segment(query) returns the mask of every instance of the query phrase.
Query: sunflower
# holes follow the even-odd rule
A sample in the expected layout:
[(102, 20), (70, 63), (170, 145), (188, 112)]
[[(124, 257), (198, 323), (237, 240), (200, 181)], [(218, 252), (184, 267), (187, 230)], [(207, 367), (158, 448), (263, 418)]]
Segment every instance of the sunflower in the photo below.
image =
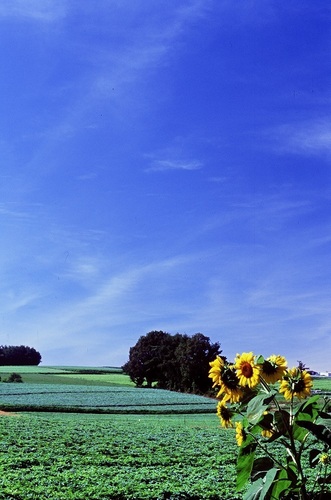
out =
[(291, 400), (295, 396), (300, 399), (304, 399), (310, 395), (313, 384), (312, 379), (309, 373), (305, 370), (300, 370), (298, 367), (287, 370), (284, 375), (280, 385), (279, 392), (284, 394), (284, 398), (287, 400)]
[(249, 388), (253, 388), (257, 386), (260, 380), (260, 376), (261, 366), (254, 363), (254, 355), (251, 351), (250, 353), (242, 353), (241, 355), (237, 354), (234, 367), (235, 365), (237, 375), (241, 386), (248, 386)]
[(238, 402), (242, 399), (243, 395), (243, 391), (239, 384), (239, 380), (237, 376), (236, 371), (233, 366), (225, 365), (222, 374), (220, 381), (220, 389), (217, 395), (218, 398), (222, 397), (225, 402), (230, 401), (228, 402), (234, 403)]
[(219, 356), (217, 356), (215, 360), (209, 363), (211, 367), (209, 373), (209, 378), (211, 378), (213, 382), (213, 387), (220, 385), (222, 372), (224, 368), (224, 363), (223, 359)]
[(236, 422), (236, 439), (238, 446), (241, 446), (245, 440), (247, 435), (243, 427), (241, 422)]
[(231, 417), (233, 416), (233, 412), (228, 408), (225, 402), (226, 401), (219, 401), (217, 407), (217, 414), (221, 421), (222, 428), (223, 427), (227, 427), (225, 428), (233, 427), (233, 422), (232, 424)]
[(276, 382), (282, 378), (287, 368), (287, 362), (284, 356), (277, 355), (271, 355), (263, 362), (262, 367), (262, 371), (261, 375), (266, 382), (272, 384)]

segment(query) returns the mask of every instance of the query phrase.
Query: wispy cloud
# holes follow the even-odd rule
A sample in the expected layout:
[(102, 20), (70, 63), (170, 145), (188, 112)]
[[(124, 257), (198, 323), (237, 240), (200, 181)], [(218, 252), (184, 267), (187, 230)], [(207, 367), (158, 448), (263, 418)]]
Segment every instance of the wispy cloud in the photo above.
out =
[[(309, 256), (301, 257), (300, 252), (284, 260), (278, 256), (278, 250), (273, 251), (269, 258), (273, 261), (273, 267), (267, 266), (262, 254), (251, 251), (246, 255), (237, 256), (235, 250), (223, 249), (222, 256), (225, 266), (216, 266), (213, 277), (207, 275), (205, 284), (201, 284), (200, 301), (191, 308), (190, 314), (184, 317), (177, 317), (170, 327), (174, 333), (179, 330), (190, 334), (201, 331), (221, 343), (225, 355), (233, 358), (237, 352), (252, 350), (257, 353), (268, 354), (282, 352), (285, 356), (290, 355), (288, 361), (292, 365), (299, 359), (309, 362), (311, 368), (319, 370), (326, 369), (329, 363), (327, 354), (331, 346), (329, 308), (330, 288), (313, 284), (320, 283), (319, 276), (308, 270)], [(300, 269), (307, 267), (307, 274), (294, 273), (296, 263)], [(254, 271), (261, 266), (260, 274)], [(230, 254), (236, 255), (234, 260)], [(236, 277), (233, 284), (234, 272)]]
[(21, 18), (50, 23), (49, 22), (56, 21), (64, 16), (66, 12), (66, 1), (62, 0), (43, 0), (42, 2), (38, 0), (2, 0), (0, 4), (0, 18), (2, 17)]
[[(117, 272), (111, 270), (104, 259), (82, 257), (74, 262), (62, 273), (60, 283), (64, 280), (69, 288), (76, 283), (82, 285), (81, 292), (66, 301), (63, 297), (58, 303), (54, 298), (56, 287), (48, 291), (48, 298), (53, 297), (52, 301), (43, 300), (43, 313), (34, 314), (34, 304), (40, 302), (43, 290), (28, 287), (20, 294), (12, 292), (7, 297), (5, 315), (16, 314), (15, 328), (22, 328), (22, 334), (15, 334), (15, 341), (26, 343), (26, 339), (42, 351), (46, 363), (50, 361), (52, 351), (60, 345), (65, 345), (73, 360), (76, 356), (88, 364), (89, 352), (96, 348), (96, 342), (103, 346), (95, 358), (103, 365), (114, 357), (112, 338), (116, 339), (117, 359), (125, 360), (128, 354), (128, 344), (133, 346), (139, 336), (153, 329), (165, 329), (173, 334), (178, 331), (192, 334), (199, 331), (220, 342), (225, 354), (230, 357), (246, 349), (260, 350), (264, 354), (271, 354), (283, 345), (282, 354), (286, 355), (293, 342), (297, 344), (295, 351), (298, 358), (307, 361), (307, 349), (313, 337), (315, 348), (309, 347), (309, 363), (316, 369), (327, 369), (325, 356), (319, 356), (320, 342), (327, 349), (330, 328), (329, 311), (329, 289), (313, 283), (321, 283), (318, 274), (321, 270), (317, 267), (312, 269), (308, 243), (303, 234), (294, 250), (291, 242), (280, 241), (274, 249), (268, 249), (268, 259), (265, 258), (265, 249), (250, 245), (235, 244), (222, 247), (206, 256), (201, 253), (180, 255), (147, 263), (127, 265)], [(205, 260), (212, 269), (205, 270), (201, 265)], [(90, 334), (94, 330), (98, 333), (97, 338)], [(10, 332), (9, 322), (4, 331)], [(61, 287), (56, 294), (63, 293)], [(70, 262), (70, 256), (63, 256)]]
[(79, 283), (85, 287), (89, 287), (90, 288), (97, 283), (100, 278), (100, 274), (102, 267), (103, 263), (98, 258), (91, 256), (82, 256), (75, 258), (74, 262), (71, 262), (71, 258), (69, 252), (67, 252), (64, 257), (64, 267), (62, 272), (58, 273), (61, 277), (61, 279), (70, 280), (70, 281)]
[(152, 165), (144, 170), (147, 172), (160, 172), (172, 170), (180, 170), (189, 171), (198, 170), (203, 167), (203, 163), (197, 160), (182, 160), (164, 159), (162, 160), (155, 160), (150, 164)]
[(311, 199), (310, 193), (298, 193), (294, 196), (294, 189), (288, 193), (286, 189), (275, 193), (251, 196), (241, 196), (237, 198), (232, 196), (227, 200), (226, 192), (223, 196), (224, 200), (223, 210), (205, 219), (201, 226), (195, 228), (196, 232), (201, 235), (204, 233), (213, 232), (222, 230), (222, 234), (228, 234), (228, 230), (233, 240), (233, 227), (245, 227), (245, 231), (252, 238), (252, 242), (257, 244), (261, 235), (279, 232), (283, 228), (303, 217), (314, 212), (316, 206)]
[(26, 206), (26, 204), (23, 208), (22, 206), (15, 203), (7, 202), (9, 203), (0, 203), (0, 216), (10, 217), (18, 219), (26, 219), (35, 218), (36, 216), (34, 213), (35, 206), (31, 207)]
[[(146, 96), (148, 82), (160, 65), (169, 64), (168, 57), (194, 21), (204, 15), (207, 9), (206, 3), (199, 0), (192, 0), (184, 7), (178, 7), (168, 10), (167, 15), (162, 16), (158, 7), (152, 8), (152, 16), (140, 22), (141, 10), (135, 10), (130, 2), (111, 4), (103, 10), (113, 24), (118, 17), (120, 27), (116, 33), (116, 44), (110, 35), (106, 46), (97, 44), (87, 45), (85, 39), (75, 40), (75, 44), (71, 46), (73, 51), (77, 50), (77, 58), (83, 61), (82, 72), (66, 82), (65, 92), (59, 100), (60, 105), (55, 114), (45, 127), (35, 132), (36, 146), (34, 154), (26, 166), (31, 172), (35, 170), (45, 175), (59, 167), (54, 160), (54, 147), (72, 140), (85, 129), (102, 126), (103, 119), (96, 122), (96, 110), (101, 104), (106, 116), (112, 115), (112, 123), (119, 123), (123, 127), (123, 115), (133, 114), (136, 119), (143, 101), (146, 109), (151, 98)], [(65, 9), (68, 4), (64, 1), (57, 6), (56, 0), (45, 0), (45, 4), (35, 0), (14, 0), (1, 6), (0, 15), (18, 15), (49, 20), (58, 18), (65, 14)], [(160, 171), (169, 169), (194, 170), (201, 168), (201, 162), (185, 156), (156, 159), (150, 170)], [(59, 40), (53, 39), (60, 46), (70, 42), (66, 38)], [(74, 9), (68, 9), (67, 16), (74, 16)], [(98, 22), (98, 12), (94, 11), (94, 21)], [(87, 15), (88, 8), (83, 6), (82, 11)], [(58, 92), (58, 87), (50, 91)], [(83, 176), (80, 180), (88, 179)]]
[(77, 180), (84, 181), (88, 181), (96, 178), (97, 177), (97, 173), (95, 172), (88, 172), (88, 173), (77, 176)]
[(17, 314), (18, 310), (22, 309), (26, 307), (30, 307), (37, 303), (41, 296), (39, 292), (31, 290), (21, 291), (12, 289), (8, 290), (4, 290), (0, 295), (2, 315), (11, 314)]
[(329, 156), (331, 153), (331, 126), (329, 118), (328, 120), (315, 120), (297, 123), (285, 124), (266, 133), (267, 139), (267, 144), (273, 143), (273, 147), (277, 153), (288, 153), (308, 155), (325, 155)]
[[(131, 92), (127, 92), (128, 87), (139, 82), (140, 86), (135, 88), (134, 96), (137, 96), (138, 88), (143, 92), (144, 82), (158, 67), (169, 63), (169, 59), (186, 31), (198, 19), (204, 16), (208, 10), (211, 1), (191, 0), (184, 7), (180, 5), (171, 9), (166, 8), (163, 15), (159, 5), (151, 9), (150, 23), (146, 17), (142, 22), (124, 24), (126, 18), (131, 19), (133, 8), (132, 3), (124, 3), (117, 8), (111, 7), (110, 12), (119, 17), (123, 23), (123, 31), (128, 37), (123, 44), (119, 43), (115, 51), (98, 51), (92, 56), (98, 62), (98, 68), (91, 83), (91, 96), (111, 99), (122, 104), (128, 101), (130, 106), (134, 105)], [(139, 8), (136, 14), (140, 15)]]
[(228, 177), (216, 176), (212, 176), (214, 177), (209, 177), (208, 180), (209, 182), (218, 183), (224, 183), (228, 181)]
[[(167, 307), (168, 297), (167, 282), (177, 279), (178, 272), (194, 261), (196, 256), (179, 256), (129, 268), (117, 273), (108, 272), (105, 276), (98, 272), (97, 267), (102, 267), (102, 262), (98, 265), (89, 261), (77, 263), (75, 273), (81, 272), (90, 283), (84, 293), (73, 297), (68, 301), (62, 300), (58, 302), (55, 296), (62, 292), (60, 287), (56, 294), (56, 287), (48, 291), (48, 300), (43, 299), (42, 289), (40, 295), (31, 287), (26, 286), (24, 293), (6, 292), (6, 307), (1, 307), (5, 318), (4, 331), (11, 337), (15, 336), (15, 342), (37, 341), (41, 351), (46, 355), (51, 350), (62, 344), (77, 349), (82, 344), (86, 350), (94, 349), (96, 340), (90, 332), (94, 330), (98, 332), (98, 342), (105, 342), (104, 351), (111, 350), (111, 336), (114, 331), (117, 347), (121, 344), (118, 336), (135, 338), (141, 327), (143, 333), (145, 327), (141, 325), (137, 331), (137, 325), (152, 323), (158, 318), (169, 312), (171, 302), (175, 305), (176, 297), (172, 297)], [(12, 332), (10, 324), (11, 314), (16, 314), (15, 323), (19, 331)], [(122, 356), (123, 362), (128, 353), (127, 340)], [(36, 317), (34, 305), (39, 302), (39, 310)], [(40, 300), (43, 300), (43, 311), (40, 310)], [(92, 285), (90, 274), (96, 277)], [(67, 275), (66, 280), (77, 278)], [(160, 284), (155, 290), (155, 280)], [(24, 305), (30, 305), (30, 308), (24, 309)], [(42, 332), (37, 339), (36, 332)]]
[[(89, 316), (90, 320), (97, 321), (96, 317), (100, 319), (104, 316), (114, 315), (114, 311), (111, 310), (111, 304), (115, 304), (121, 298), (121, 308), (130, 301), (133, 293), (138, 292), (134, 299), (141, 298), (139, 291), (141, 286), (147, 293), (146, 281), (153, 281), (158, 277), (170, 275), (183, 266), (197, 257), (192, 256), (180, 256), (158, 261), (148, 264), (144, 264), (130, 268), (114, 275), (111, 275), (101, 281), (87, 298), (77, 303), (76, 307), (71, 310), (67, 319), (72, 316), (75, 318)], [(84, 268), (84, 270), (91, 271), (90, 265), (88, 269)], [(101, 311), (110, 311), (103, 314)], [(158, 282), (162, 283), (161, 278)]]

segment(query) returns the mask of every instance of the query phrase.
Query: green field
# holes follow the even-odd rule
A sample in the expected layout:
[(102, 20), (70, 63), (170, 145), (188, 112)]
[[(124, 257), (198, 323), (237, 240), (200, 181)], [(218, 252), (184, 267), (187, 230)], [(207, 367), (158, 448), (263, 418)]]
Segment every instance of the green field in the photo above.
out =
[(77, 385), (101, 385), (105, 386), (114, 385), (125, 385), (133, 387), (134, 385), (131, 381), (128, 376), (123, 374), (121, 368), (109, 367), (65, 367), (61, 366), (57, 367), (25, 366), (0, 366), (0, 374), (1, 380), (5, 380), (12, 372), (19, 373), (22, 377), (24, 382), (35, 384), (49, 384), (56, 385), (60, 384)]
[[(70, 500), (153, 500), (239, 500), (243, 494), (235, 491), (235, 465), (238, 452), (233, 429), (221, 429), (215, 412), (216, 400), (199, 396), (152, 389), (137, 389), (121, 371), (111, 368), (61, 367), (1, 367), (0, 374), (3, 381), (11, 372), (21, 373), (24, 384), (0, 383), (0, 410), (11, 410), (13, 414), (0, 416), (1, 450), (0, 473), (0, 500)], [(329, 392), (331, 385), (329, 379), (317, 379), (314, 387)]]
[(234, 491), (235, 458), (236, 448), (233, 432), (221, 432), (214, 415), (182, 415), (152, 416), (122, 415), (42, 414), (25, 413), (18, 416), (0, 417), (0, 430), (2, 435), (0, 471), (0, 499), (83, 499), (222, 499), (240, 498)]
[(331, 377), (317, 377), (313, 378), (314, 388), (314, 390), (320, 390), (326, 393), (331, 394)]
[[(234, 487), (234, 470), (236, 447), (233, 431), (222, 433), (215, 412), (215, 400), (199, 396), (152, 389), (136, 389), (129, 378), (118, 369), (110, 368), (60, 367), (13, 367), (0, 367), (2, 381), (14, 372), (22, 376), (24, 384), (0, 383), (0, 409), (15, 412), (13, 416), (1, 416), (0, 499), (22, 500), (29, 499), (152, 499), (237, 499)], [(220, 454), (219, 449), (228, 443), (229, 452)]]
[(55, 385), (45, 384), (0, 384), (0, 406), (3, 410), (18, 411), (46, 411), (79, 412), (127, 413), (131, 414), (142, 413), (147, 414), (196, 413), (215, 413), (215, 403), (212, 399), (200, 396), (153, 389), (141, 389), (124, 386), (90, 386), (61, 384)]

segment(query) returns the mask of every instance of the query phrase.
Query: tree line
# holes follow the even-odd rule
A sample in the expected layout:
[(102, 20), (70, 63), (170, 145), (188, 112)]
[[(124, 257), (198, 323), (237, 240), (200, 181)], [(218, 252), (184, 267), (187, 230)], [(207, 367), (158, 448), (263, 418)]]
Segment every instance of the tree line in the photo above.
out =
[(18, 346), (14, 346), (0, 345), (0, 365), (3, 366), (18, 365), (16, 366), (33, 365), (38, 365), (41, 361), (41, 354), (32, 347), (24, 346), (25, 345)]
[(135, 346), (131, 347), (129, 353), (129, 359), (122, 369), (138, 387), (147, 386), (183, 392), (190, 392), (200, 394), (206, 394), (211, 391), (210, 380), (208, 376), (210, 366), (209, 362), (214, 360), (216, 356), (221, 354), (220, 343), (210, 343), (210, 339), (201, 333), (197, 333), (192, 336), (178, 333), (174, 335), (161, 331), (152, 331), (140, 337)]

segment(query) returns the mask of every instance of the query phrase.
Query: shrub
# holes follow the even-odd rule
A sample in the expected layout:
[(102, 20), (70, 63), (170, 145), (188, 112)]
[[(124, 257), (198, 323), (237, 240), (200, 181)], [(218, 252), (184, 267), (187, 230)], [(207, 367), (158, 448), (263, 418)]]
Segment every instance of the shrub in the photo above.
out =
[(23, 383), (23, 380), (21, 375), (17, 373), (14, 372), (10, 374), (8, 378), (4, 380), (4, 382), (11, 383)]

